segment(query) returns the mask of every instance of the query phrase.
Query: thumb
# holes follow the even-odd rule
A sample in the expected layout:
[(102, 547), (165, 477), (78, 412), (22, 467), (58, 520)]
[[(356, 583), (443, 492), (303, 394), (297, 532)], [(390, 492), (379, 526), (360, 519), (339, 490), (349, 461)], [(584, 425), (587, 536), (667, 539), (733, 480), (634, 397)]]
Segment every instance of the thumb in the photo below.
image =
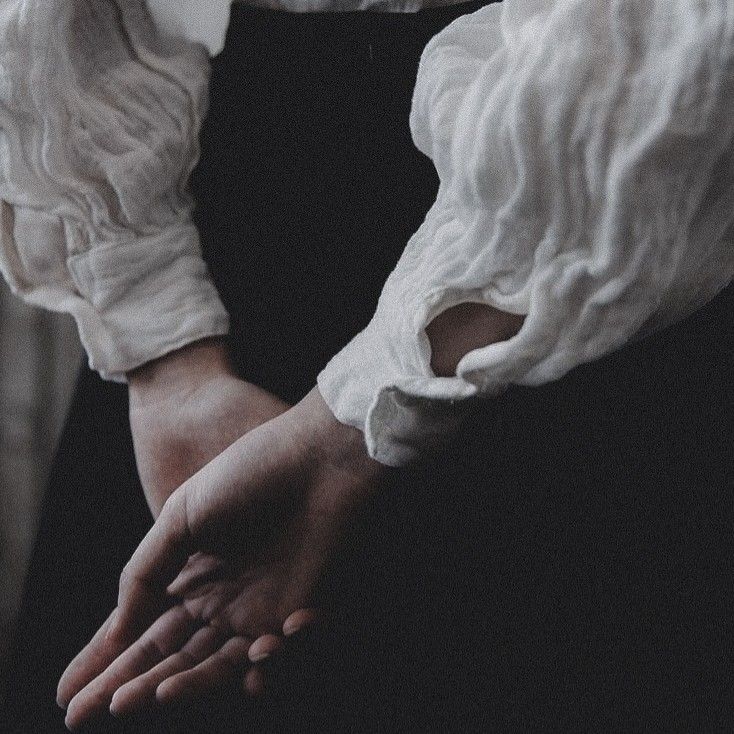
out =
[(188, 524), (187, 509), (189, 489), (185, 483), (171, 495), (164, 505), (159, 516), (124, 568), (119, 581), (118, 608), (106, 637), (118, 641), (128, 641), (134, 639), (152, 623), (169, 604), (167, 588), (181, 570), (194, 550)]

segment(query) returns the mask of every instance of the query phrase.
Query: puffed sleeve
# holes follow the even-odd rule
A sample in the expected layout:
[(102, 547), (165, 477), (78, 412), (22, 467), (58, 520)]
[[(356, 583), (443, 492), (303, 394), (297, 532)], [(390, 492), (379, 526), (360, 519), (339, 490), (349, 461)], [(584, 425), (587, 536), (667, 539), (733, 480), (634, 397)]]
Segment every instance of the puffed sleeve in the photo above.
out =
[(0, 6), (0, 267), (14, 291), (33, 304), (73, 314), (92, 367), (110, 379), (123, 379), (126, 371), (202, 337), (227, 333), (228, 318), (202, 259), (198, 233), (192, 221), (187, 181), (198, 156), (198, 132), (206, 110), (209, 63), (205, 47), (164, 37), (155, 30), (143, 0), (8, 0)]
[[(644, 2), (601, 0), (507, 0), (458, 19), (429, 43), (422, 57), (410, 120), (415, 143), (434, 161), (441, 180), (437, 200), (386, 283), (373, 321), (321, 372), (319, 388), (338, 420), (364, 430), (370, 455), (389, 465), (403, 465), (452, 429), (467, 398), (493, 396), (511, 384), (536, 385), (557, 379), (579, 364), (589, 362), (695, 311), (734, 278), (734, 4), (729, 0), (651, 0)], [(432, 374), (425, 327), (441, 312), (462, 302), (480, 302), (527, 318), (516, 337), (470, 352), (459, 362), (455, 377), (437, 378)]]

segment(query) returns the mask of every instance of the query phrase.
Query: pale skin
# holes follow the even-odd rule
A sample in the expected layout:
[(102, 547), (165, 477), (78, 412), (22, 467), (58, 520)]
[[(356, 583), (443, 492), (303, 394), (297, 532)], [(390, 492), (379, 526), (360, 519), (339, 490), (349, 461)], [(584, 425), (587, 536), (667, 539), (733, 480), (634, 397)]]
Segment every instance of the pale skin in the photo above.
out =
[[(265, 682), (260, 663), (282, 650), (285, 637), (316, 622), (313, 593), (329, 561), (363, 502), (378, 489), (386, 468), (368, 456), (360, 430), (338, 423), (316, 388), (292, 408), (266, 392), (235, 378), (219, 340), (206, 340), (150, 364), (130, 375), (130, 416), (139, 470), (149, 504), (157, 520), (121, 574), (118, 606), (83, 651), (70, 664), (59, 683), (58, 702), (67, 709), (66, 725), (73, 730), (106, 709), (119, 716), (149, 705), (183, 701), (210, 690), (239, 684), (252, 695), (262, 692)], [(462, 304), (439, 315), (426, 329), (432, 348), (432, 369), (437, 376), (454, 375), (459, 358), (473, 349), (510, 338), (521, 328), (523, 318), (481, 304)]]

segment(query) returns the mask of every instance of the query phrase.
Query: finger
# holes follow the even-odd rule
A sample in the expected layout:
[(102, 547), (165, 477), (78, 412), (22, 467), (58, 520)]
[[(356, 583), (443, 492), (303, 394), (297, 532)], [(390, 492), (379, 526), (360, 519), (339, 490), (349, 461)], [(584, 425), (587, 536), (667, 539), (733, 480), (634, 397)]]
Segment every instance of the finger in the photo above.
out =
[(125, 684), (114, 693), (110, 706), (110, 712), (117, 717), (131, 713), (155, 702), (157, 688), (165, 680), (181, 672), (191, 669), (214, 653), (221, 645), (224, 640), (224, 632), (214, 627), (208, 626), (197, 631), (181, 650), (168, 657), (150, 670)]
[(76, 694), (111, 663), (125, 649), (121, 645), (112, 643), (108, 638), (108, 632), (116, 611), (115, 609), (102, 625), (92, 639), (84, 648), (69, 664), (59, 680), (57, 691), (57, 704), (65, 710)]
[(284, 645), (281, 637), (271, 634), (266, 634), (256, 639), (250, 647), (248, 653), (249, 660), (254, 663), (263, 661), (280, 651)]
[(243, 682), (243, 689), (249, 696), (257, 697), (263, 694), (265, 690), (265, 671), (259, 666), (255, 666), (246, 672)]
[(314, 627), (320, 620), (322, 615), (318, 609), (312, 608), (304, 608), (293, 612), (285, 621), (283, 625), (283, 634), (287, 637), (295, 634), (309, 627)]
[(73, 698), (68, 707), (66, 720), (67, 726), (73, 730), (86, 720), (107, 709), (116, 690), (130, 680), (149, 670), (180, 648), (191, 635), (195, 623), (193, 618), (182, 605), (170, 610), (157, 620), (143, 636), (126, 650)]
[[(257, 638), (253, 643), (248, 653), (249, 660), (254, 663), (266, 663), (265, 668), (262, 664), (255, 665), (246, 672), (243, 681), (243, 689), (249, 696), (258, 697), (264, 693), (268, 675), (266, 670), (268, 662), (284, 649), (284, 640), (276, 635), (268, 634)], [(316, 625), (321, 621), (322, 615), (319, 610), (309, 608), (298, 610), (290, 615), (283, 624), (284, 635), (291, 636)]]
[(187, 489), (184, 484), (170, 496), (158, 518), (133, 555), (121, 574), (118, 602), (118, 612), (108, 632), (109, 637), (125, 642), (135, 638), (139, 632), (157, 618), (168, 603), (167, 587), (179, 573), (193, 550), (188, 528), (186, 511)]
[(156, 697), (159, 703), (166, 704), (171, 702), (189, 699), (221, 686), (225, 685), (239, 678), (248, 663), (247, 653), (252, 642), (249, 638), (235, 637), (229, 640), (215, 653), (208, 658), (191, 669), (173, 676), (161, 683), (156, 692)]
[(190, 558), (183, 569), (167, 588), (167, 593), (172, 596), (182, 596), (194, 585), (199, 585), (204, 582), (216, 578), (218, 573), (224, 564), (223, 559), (200, 552)]

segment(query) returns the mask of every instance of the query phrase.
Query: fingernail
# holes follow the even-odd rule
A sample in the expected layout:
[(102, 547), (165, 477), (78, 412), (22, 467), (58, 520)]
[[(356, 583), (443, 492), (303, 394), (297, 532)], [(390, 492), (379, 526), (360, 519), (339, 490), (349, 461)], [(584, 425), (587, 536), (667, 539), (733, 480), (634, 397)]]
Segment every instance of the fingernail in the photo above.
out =
[(250, 657), (251, 662), (255, 663), (260, 662), (272, 656), (270, 652), (262, 652), (258, 654)]
[(115, 700), (114, 694), (109, 707), (109, 712), (113, 717), (117, 717), (121, 714), (118, 704)]
[(166, 686), (164, 682), (157, 687), (155, 694), (156, 701), (160, 704), (167, 704), (173, 697), (171, 690), (171, 686)]
[(291, 624), (286, 623), (283, 627), (283, 631), (284, 635), (289, 636), (294, 634), (300, 631), (301, 627), (296, 623), (289, 623)]

